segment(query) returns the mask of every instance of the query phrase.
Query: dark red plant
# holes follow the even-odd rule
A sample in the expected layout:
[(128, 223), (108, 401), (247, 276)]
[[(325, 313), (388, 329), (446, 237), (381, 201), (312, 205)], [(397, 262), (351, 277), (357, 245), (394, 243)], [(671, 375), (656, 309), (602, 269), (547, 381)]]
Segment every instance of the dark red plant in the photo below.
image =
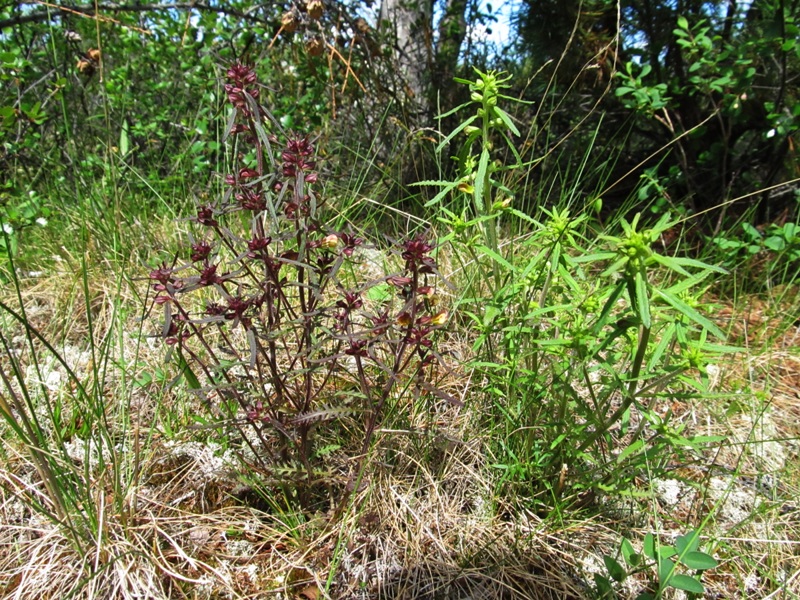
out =
[[(430, 300), (438, 278), (433, 244), (422, 235), (400, 244), (396, 252), (403, 257), (402, 268), (378, 281), (357, 281), (359, 250), (365, 240), (352, 234), (327, 229), (314, 145), (309, 136), (289, 133), (279, 151), (273, 150), (279, 139), (277, 120), (258, 102), (260, 86), (252, 68), (238, 63), (227, 70), (226, 94), (236, 113), (226, 137), (237, 139), (237, 161), (254, 155), (254, 164), (240, 164), (223, 178), (228, 189), (218, 202), (201, 205), (191, 220), (197, 225), (198, 237), (183, 253), (189, 260), (172, 268), (163, 262), (149, 273), (157, 304), (165, 312), (162, 336), (204, 386), (198, 393), (214, 417), (241, 430), (236, 438), (250, 449), (241, 455), (268, 478), (281, 478), (296, 465), (304, 477), (294, 480), (298, 502), (307, 506), (319, 481), (313, 435), (322, 422), (332, 425), (339, 419), (354, 419), (365, 427), (355, 466), (360, 469), (388, 403), (396, 401), (401, 390), (419, 386), (433, 372), (437, 332), (446, 322), (446, 312), (433, 313)], [(368, 301), (369, 287), (387, 283), (399, 292), (385, 301)], [(355, 387), (351, 402), (343, 403), (341, 390)]]

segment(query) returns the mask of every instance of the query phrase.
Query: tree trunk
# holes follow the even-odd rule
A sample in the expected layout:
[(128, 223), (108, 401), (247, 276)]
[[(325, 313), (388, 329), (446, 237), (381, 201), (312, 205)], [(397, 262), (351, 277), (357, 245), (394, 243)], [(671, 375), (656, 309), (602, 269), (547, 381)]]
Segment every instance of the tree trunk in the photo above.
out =
[(444, 13), (438, 27), (439, 34), (435, 60), (435, 84), (430, 94), (432, 105), (435, 109), (437, 93), (442, 106), (446, 111), (456, 105), (456, 85), (452, 82), (455, 76), (461, 47), (467, 32), (466, 11), (469, 0), (447, 0)]
[(433, 35), (432, 36), (433, 4), (432, 0), (383, 0), (380, 12), (380, 30), (387, 38), (393, 49), (394, 59), (401, 81), (400, 97), (405, 99), (408, 115), (414, 121), (425, 120), (430, 116), (429, 91), (431, 83), (431, 72), (434, 62)]

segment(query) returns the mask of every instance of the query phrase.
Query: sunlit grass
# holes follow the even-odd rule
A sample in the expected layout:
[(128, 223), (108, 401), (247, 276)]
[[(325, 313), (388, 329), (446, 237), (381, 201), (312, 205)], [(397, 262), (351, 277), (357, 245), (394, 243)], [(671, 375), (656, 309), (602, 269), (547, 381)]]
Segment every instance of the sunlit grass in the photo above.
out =
[[(197, 399), (182, 389), (175, 366), (164, 363), (164, 350), (153, 340), (157, 326), (146, 317), (146, 268), (173, 251), (184, 227), (177, 214), (154, 213), (126, 219), (115, 229), (88, 203), (37, 233), (35, 245), (22, 246), (17, 273), (19, 297), (8, 287), (2, 301), (20, 317), (4, 311), (3, 334), (8, 344), (2, 364), (17, 395), (24, 381), (40, 425), (51, 475), (41, 469), (29, 445), (5, 423), (2, 478), (3, 538), (1, 549), (3, 585), (21, 597), (168, 597), (203, 589), (245, 595), (256, 589), (348, 597), (360, 588), (381, 589), (387, 598), (402, 589), (440, 593), (455, 590), (529, 598), (544, 585), (566, 594), (584, 594), (597, 556), (614, 551), (623, 535), (633, 540), (647, 532), (682, 533), (705, 522), (703, 532), (714, 554), (726, 562), (703, 579), (709, 591), (741, 597), (795, 589), (798, 583), (792, 556), (797, 540), (796, 505), (798, 466), (790, 441), (798, 438), (796, 404), (792, 397), (797, 358), (792, 283), (756, 301), (741, 292), (734, 303), (717, 299), (717, 321), (747, 353), (722, 360), (716, 385), (703, 402), (669, 406), (695, 434), (727, 436), (731, 443), (695, 462), (669, 464), (659, 479), (675, 481), (683, 495), (673, 506), (662, 497), (662, 483), (642, 481), (638, 496), (606, 494), (576, 505), (556, 503), (548, 514), (519, 509), (526, 485), (504, 486), (491, 451), (502, 433), (477, 417), (484, 404), (484, 381), (464, 365), (476, 337), (467, 320), (456, 317), (447, 352), (458, 375), (446, 390), (468, 404), (465, 410), (414, 415), (416, 407), (384, 424), (378, 444), (386, 453), (337, 524), (318, 513), (296, 518), (275, 487), (259, 486), (257, 473), (242, 474), (213, 429), (196, 428)], [(442, 247), (439, 260), (456, 289), (472, 280), (472, 259)], [(13, 380), (12, 356), (17, 360), (23, 380)], [(719, 466), (706, 471), (703, 461), (713, 459)], [(783, 460), (769, 453), (782, 447)]]

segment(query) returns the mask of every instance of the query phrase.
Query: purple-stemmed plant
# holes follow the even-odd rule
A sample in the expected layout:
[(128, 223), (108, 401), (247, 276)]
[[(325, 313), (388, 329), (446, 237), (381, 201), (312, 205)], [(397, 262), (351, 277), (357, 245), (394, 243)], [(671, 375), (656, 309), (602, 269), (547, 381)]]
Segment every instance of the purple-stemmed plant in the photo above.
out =
[[(326, 230), (320, 215), (325, 199), (320, 192), (314, 146), (308, 136), (289, 134), (277, 153), (278, 137), (266, 132), (280, 129), (271, 114), (258, 102), (260, 89), (254, 70), (238, 63), (227, 71), (226, 93), (233, 108), (226, 137), (235, 143), (236, 169), (224, 177), (226, 191), (217, 203), (201, 205), (192, 219), (199, 230), (182, 259), (155, 267), (150, 274), (156, 303), (164, 309), (163, 337), (176, 355), (187, 380), (214, 415), (235, 427), (244, 445), (239, 455), (269, 478), (277, 480), (291, 472), (297, 501), (308, 507), (311, 491), (319, 480), (312, 432), (322, 423), (346, 417), (360, 417), (364, 433), (356, 468), (348, 480), (358, 477), (387, 403), (414, 384), (428, 391), (435, 388), (425, 381), (434, 369), (436, 331), (445, 325), (448, 315), (430, 302), (439, 279), (433, 245), (422, 236), (397, 244), (402, 266), (399, 271), (367, 282), (358, 281), (358, 249), (365, 241), (349, 233)], [(369, 301), (367, 291), (378, 284), (395, 291), (387, 301)], [(342, 401), (345, 390), (361, 403)]]

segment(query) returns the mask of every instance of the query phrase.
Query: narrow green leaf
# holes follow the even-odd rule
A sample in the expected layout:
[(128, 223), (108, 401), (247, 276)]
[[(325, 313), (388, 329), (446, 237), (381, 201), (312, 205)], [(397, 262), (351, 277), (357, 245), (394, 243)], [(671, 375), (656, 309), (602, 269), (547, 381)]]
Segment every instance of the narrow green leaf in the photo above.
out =
[(594, 334), (598, 335), (599, 333), (606, 324), (607, 320), (617, 301), (625, 288), (625, 281), (620, 281), (610, 294), (599, 316), (594, 328)]
[(520, 136), (520, 133), (508, 114), (497, 106), (495, 106), (494, 111), (500, 118), (509, 130), (511, 130), (516, 136)]
[(670, 268), (670, 264), (676, 264), (682, 267), (692, 267), (703, 270), (708, 270), (723, 274), (728, 274), (727, 270), (719, 266), (710, 264), (694, 259), (682, 257), (666, 257), (662, 255), (658, 255), (662, 259), (667, 259), (667, 262), (663, 262), (661, 263)]
[(482, 253), (487, 255), (495, 261), (500, 264), (508, 270), (512, 272), (516, 272), (516, 267), (499, 254), (490, 248), (486, 246), (482, 245), (477, 245), (475, 249)]
[(674, 323), (670, 323), (664, 330), (661, 335), (659, 342), (653, 352), (648, 362), (647, 369), (648, 371), (652, 372), (660, 362), (672, 341), (675, 334), (676, 327)]
[[(429, 207), (439, 203), (443, 199), (455, 188), (456, 188), (459, 182), (445, 182), (442, 190), (433, 198), (424, 205), (427, 207)], [(434, 184), (434, 182), (420, 182), (412, 185), (430, 185)]]
[(574, 310), (574, 305), (570, 304), (560, 304), (558, 305), (546, 306), (534, 310), (526, 314), (523, 319), (526, 320), (536, 319), (547, 313), (556, 313), (566, 311)]
[(223, 143), (226, 141), (232, 130), (236, 120), (237, 113), (237, 109), (231, 109), (227, 119), (225, 128), (221, 142)]
[(718, 562), (711, 556), (703, 552), (692, 551), (682, 556), (681, 561), (688, 568), (695, 570), (705, 570), (712, 569), (718, 566)]
[(628, 446), (617, 456), (616, 460), (617, 464), (621, 464), (627, 457), (634, 453), (638, 452), (644, 445), (644, 440), (638, 439)]
[(655, 288), (654, 292), (679, 312), (705, 329), (720, 339), (724, 339), (725, 335), (717, 326), (708, 319), (700, 314), (699, 312), (678, 298)]
[(703, 585), (695, 578), (681, 574), (676, 574), (671, 577), (669, 581), (669, 585), (677, 589), (696, 594), (704, 594), (705, 590)]
[(484, 147), (479, 160), (478, 168), (474, 185), (474, 190), (473, 195), (477, 210), (480, 214), (485, 212), (485, 204), (483, 200), (485, 178), (488, 169), (489, 157), (489, 153), (488, 149)]
[[(477, 115), (473, 115), (458, 126), (436, 147), (435, 152), (437, 153), (441, 152), (448, 143), (464, 129), (477, 119)], [(441, 116), (444, 117), (453, 113), (467, 104), (465, 104)]]
[(512, 207), (512, 208), (507, 209), (507, 212), (513, 214), (519, 218), (533, 225), (538, 226), (539, 224), (535, 219), (521, 211)]
[(650, 302), (649, 304), (648, 284), (641, 271), (637, 271), (635, 275), (635, 290), (637, 309), (638, 314), (644, 327), (650, 329), (651, 325)]
[(628, 261), (628, 257), (626, 256), (620, 258), (613, 263), (608, 267), (601, 273), (601, 277), (606, 278), (620, 271), (622, 267), (627, 265)]
[(615, 257), (617, 253), (608, 251), (606, 252), (601, 252), (597, 253), (578, 256), (573, 258), (574, 262), (579, 263), (598, 262), (611, 259)]
[(729, 440), (727, 436), (711, 436), (693, 436), (689, 438), (695, 447), (699, 448), (705, 444), (713, 444)]
[(444, 187), (454, 185), (454, 182), (447, 180), (423, 180), (409, 184), (412, 186), (440, 186)]
[[(580, 284), (575, 280), (570, 272), (560, 263), (557, 270), (560, 277), (561, 276), (564, 282), (567, 284), (574, 294), (573, 298), (574, 297), (579, 297), (582, 292), (582, 288)], [(563, 256), (566, 258), (566, 255)]]
[[(516, 145), (508, 136), (505, 131), (500, 131), (501, 135), (506, 144), (506, 148), (507, 148), (513, 153), (515, 163), (506, 165), (505, 170), (509, 170), (520, 166), (523, 164), (523, 160), (516, 147)], [(518, 136), (521, 135), (517, 133)]]
[(700, 345), (701, 349), (706, 352), (724, 354), (743, 353), (747, 351), (747, 349), (743, 347), (730, 346), (718, 344), (712, 344), (704, 343)]
[(697, 273), (689, 277), (684, 277), (674, 284), (667, 288), (665, 288), (665, 291), (673, 295), (677, 295), (695, 287), (711, 276), (712, 272), (708, 270), (705, 270)]
[[(455, 107), (445, 113), (438, 115), (437, 118), (442, 119), (447, 117), (470, 105), (471, 101)], [(454, 78), (454, 81), (468, 85), (473, 82), (457, 78)], [(476, 115), (470, 118), (473, 120), (478, 116)], [(452, 135), (448, 137), (452, 137)]]
[(200, 382), (183, 356), (179, 351), (177, 354), (177, 361), (181, 373), (186, 380), (187, 384), (190, 389), (200, 389), (201, 387)]

